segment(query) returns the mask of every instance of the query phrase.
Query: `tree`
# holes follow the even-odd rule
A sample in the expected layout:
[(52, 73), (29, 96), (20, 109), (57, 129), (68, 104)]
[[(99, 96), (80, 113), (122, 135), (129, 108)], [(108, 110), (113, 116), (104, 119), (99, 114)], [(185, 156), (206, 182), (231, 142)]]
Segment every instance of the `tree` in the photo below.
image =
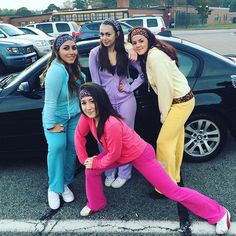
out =
[(232, 0), (230, 6), (230, 12), (236, 12), (236, 0)]
[(211, 14), (212, 10), (209, 9), (209, 6), (208, 6), (206, 1), (202, 0), (201, 2), (200, 0), (200, 4), (196, 7), (197, 12), (200, 16), (202, 24), (205, 24), (209, 15)]
[(90, 1), (88, 0), (74, 0), (73, 3), (73, 7), (79, 9), (87, 9)]
[(28, 16), (33, 15), (33, 12), (29, 10), (25, 7), (21, 7), (23, 8), (19, 8), (16, 12), (15, 14), (19, 16)]
[(47, 8), (48, 9), (44, 10), (44, 13), (52, 12), (53, 10), (57, 10), (57, 11), (61, 9), (54, 4), (50, 4)]

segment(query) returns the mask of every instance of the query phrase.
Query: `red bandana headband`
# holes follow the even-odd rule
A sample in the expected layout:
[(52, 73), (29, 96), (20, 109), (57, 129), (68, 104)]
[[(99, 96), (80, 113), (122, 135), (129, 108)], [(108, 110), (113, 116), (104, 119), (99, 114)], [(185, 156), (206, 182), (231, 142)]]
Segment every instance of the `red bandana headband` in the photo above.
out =
[(131, 40), (133, 36), (137, 35), (141, 35), (148, 39), (149, 37), (148, 33), (147, 32), (144, 28), (133, 28), (135, 29), (131, 30)]

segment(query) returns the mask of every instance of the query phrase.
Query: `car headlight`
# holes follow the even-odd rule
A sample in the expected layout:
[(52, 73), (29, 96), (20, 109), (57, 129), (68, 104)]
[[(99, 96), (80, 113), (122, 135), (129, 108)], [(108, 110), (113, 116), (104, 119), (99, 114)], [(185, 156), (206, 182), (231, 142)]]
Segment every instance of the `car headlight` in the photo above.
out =
[(8, 47), (7, 50), (8, 53), (13, 54), (17, 54), (21, 53), (19, 48), (15, 47)]
[(39, 40), (41, 41), (35, 41), (35, 44), (38, 46), (48, 46), (49, 45), (47, 41), (43, 40)]

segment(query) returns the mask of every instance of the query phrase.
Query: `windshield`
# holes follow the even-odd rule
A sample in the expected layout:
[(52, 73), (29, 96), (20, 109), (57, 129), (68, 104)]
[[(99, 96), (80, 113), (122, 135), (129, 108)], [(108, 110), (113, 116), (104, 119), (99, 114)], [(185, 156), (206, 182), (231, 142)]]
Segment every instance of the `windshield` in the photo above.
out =
[(11, 25), (0, 25), (0, 29), (10, 36), (24, 35), (24, 32), (17, 28)]
[[(39, 59), (34, 63), (22, 71), (17, 74), (12, 74), (14, 75), (10, 78), (12, 79), (6, 78), (10, 75), (8, 75), (4, 78), (1, 80), (0, 80), (2, 85), (4, 89), (14, 85), (25, 78), (28, 78), (28, 76), (31, 72), (39, 70), (43, 70), (46, 66), (48, 60), (51, 54), (51, 53), (48, 54)], [(5, 82), (3, 80), (6, 80), (7, 80), (7, 84), (2, 84)]]

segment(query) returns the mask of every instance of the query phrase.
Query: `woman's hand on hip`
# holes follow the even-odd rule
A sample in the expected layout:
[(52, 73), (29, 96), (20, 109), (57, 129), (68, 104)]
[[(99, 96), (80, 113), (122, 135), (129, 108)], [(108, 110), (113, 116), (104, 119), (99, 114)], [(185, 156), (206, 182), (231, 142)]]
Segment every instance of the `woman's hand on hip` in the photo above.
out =
[(65, 132), (65, 129), (63, 125), (58, 123), (55, 123), (54, 127), (48, 130), (51, 132), (56, 133)]

